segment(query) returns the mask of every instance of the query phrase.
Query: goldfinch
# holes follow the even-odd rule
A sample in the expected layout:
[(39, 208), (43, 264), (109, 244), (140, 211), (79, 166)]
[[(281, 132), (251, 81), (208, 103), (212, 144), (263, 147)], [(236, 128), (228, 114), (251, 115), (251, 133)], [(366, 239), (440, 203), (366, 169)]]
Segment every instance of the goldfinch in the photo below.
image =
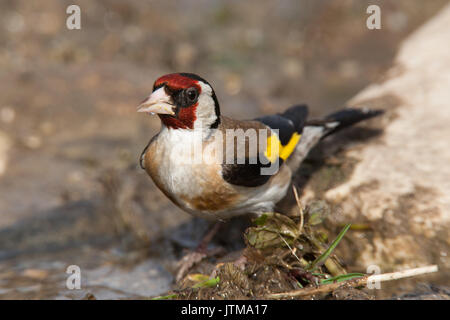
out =
[(381, 114), (380, 110), (352, 109), (348, 108), (318, 120), (307, 121), (308, 109), (306, 105), (296, 105), (279, 114), (265, 116), (252, 120), (236, 120), (222, 115), (218, 100), (212, 86), (205, 80), (197, 75), (189, 73), (175, 73), (162, 76), (155, 81), (152, 93), (138, 106), (138, 111), (158, 115), (161, 121), (161, 131), (151, 139), (141, 154), (140, 163), (159, 189), (175, 204), (188, 213), (205, 218), (224, 220), (237, 215), (253, 213), (257, 214), (272, 211), (274, 207), (286, 194), (291, 182), (291, 178), (311, 149), (323, 138), (343, 128)]

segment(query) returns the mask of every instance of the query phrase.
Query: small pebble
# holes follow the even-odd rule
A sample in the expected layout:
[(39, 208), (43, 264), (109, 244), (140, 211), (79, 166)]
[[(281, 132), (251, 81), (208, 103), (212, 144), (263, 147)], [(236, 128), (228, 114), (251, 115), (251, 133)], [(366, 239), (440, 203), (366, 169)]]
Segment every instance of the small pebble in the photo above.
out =
[(26, 138), (24, 142), (26, 146), (30, 148), (31, 149), (35, 149), (39, 148), (42, 144), (42, 141), (40, 137), (35, 135), (31, 135)]
[(2, 122), (6, 123), (10, 123), (14, 121), (15, 117), (15, 111), (13, 108), (9, 107), (5, 107), (0, 110), (0, 118)]
[(47, 270), (39, 269), (26, 269), (25, 271), (24, 269), (23, 275), (26, 277), (35, 279), (40, 280), (47, 278), (49, 273), (48, 272)]

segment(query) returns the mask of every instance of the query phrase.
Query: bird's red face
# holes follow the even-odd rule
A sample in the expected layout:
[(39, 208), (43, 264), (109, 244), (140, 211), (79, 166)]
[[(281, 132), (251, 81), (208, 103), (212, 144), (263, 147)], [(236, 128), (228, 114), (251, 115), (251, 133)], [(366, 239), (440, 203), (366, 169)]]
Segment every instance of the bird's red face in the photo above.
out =
[(147, 98), (143, 102), (139, 107), (138, 112), (146, 112), (152, 114), (158, 114), (163, 124), (170, 129), (194, 129), (201, 126), (217, 127), (220, 114), (217, 99), (211, 86), (203, 79), (196, 75), (187, 73), (166, 74), (155, 81), (152, 94)]

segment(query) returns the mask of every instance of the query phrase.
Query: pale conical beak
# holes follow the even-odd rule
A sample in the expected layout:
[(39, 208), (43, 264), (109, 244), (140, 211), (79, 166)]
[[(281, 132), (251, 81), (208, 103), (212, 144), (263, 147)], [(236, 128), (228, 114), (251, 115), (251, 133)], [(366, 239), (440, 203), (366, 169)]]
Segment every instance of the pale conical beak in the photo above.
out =
[(164, 114), (173, 115), (175, 114), (174, 110), (174, 106), (171, 102), (171, 98), (166, 93), (163, 86), (153, 92), (145, 101), (138, 106), (137, 112), (144, 112), (156, 114)]

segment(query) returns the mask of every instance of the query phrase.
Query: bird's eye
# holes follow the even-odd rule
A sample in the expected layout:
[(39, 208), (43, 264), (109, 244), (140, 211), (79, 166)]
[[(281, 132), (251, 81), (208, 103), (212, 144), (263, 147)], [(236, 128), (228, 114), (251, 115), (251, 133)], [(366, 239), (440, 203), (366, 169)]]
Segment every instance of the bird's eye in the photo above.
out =
[(192, 87), (186, 90), (186, 95), (189, 101), (194, 103), (197, 98), (198, 97), (198, 93), (196, 89)]

